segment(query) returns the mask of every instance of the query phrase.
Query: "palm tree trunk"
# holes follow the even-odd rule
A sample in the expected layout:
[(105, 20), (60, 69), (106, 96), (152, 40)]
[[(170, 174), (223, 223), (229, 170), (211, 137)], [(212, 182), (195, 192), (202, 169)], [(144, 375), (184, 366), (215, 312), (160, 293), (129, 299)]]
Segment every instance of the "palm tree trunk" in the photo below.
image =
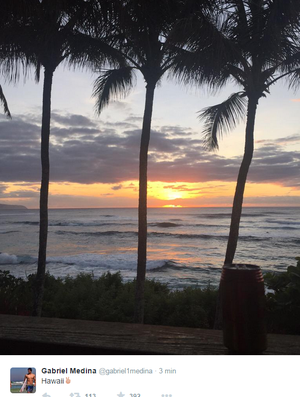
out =
[(143, 323), (144, 317), (144, 291), (146, 268), (147, 242), (147, 176), (148, 154), (148, 150), (150, 138), (151, 124), (153, 106), (154, 92), (156, 83), (148, 82), (146, 88), (146, 96), (144, 113), (142, 131), (140, 148), (139, 175), (139, 197), (138, 220), (138, 250), (137, 273), (136, 285), (135, 306), (134, 321), (137, 323)]
[(244, 156), (239, 171), (233, 205), (232, 210), (230, 230), (227, 247), (225, 259), (224, 263), (227, 264), (232, 265), (237, 245), (242, 208), (244, 192), (248, 171), (252, 160), (254, 148), (254, 128), (258, 99), (256, 96), (249, 96), (248, 103), (245, 145)]
[(53, 75), (53, 69), (45, 67), (44, 75), (43, 98), (42, 124), (41, 131), (41, 153), (42, 175), (40, 194), (40, 216), (39, 239), (38, 267), (34, 290), (34, 297), (33, 316), (41, 316), (44, 287), (45, 278), (46, 262), (47, 237), (48, 231), (48, 201), (49, 179), (50, 164), (49, 163), (49, 147), (50, 129), (51, 107), (51, 94)]
[[(244, 156), (242, 162), (239, 172), (237, 182), (232, 211), (230, 230), (224, 264), (232, 265), (236, 249), (239, 232), (239, 228), (242, 209), (243, 198), (245, 186), (249, 168), (252, 160), (254, 148), (254, 130), (255, 118), (258, 101), (258, 97), (249, 97), (248, 103), (246, 131)], [(214, 325), (214, 329), (222, 329), (222, 307), (221, 290), (222, 286), (220, 282), (217, 300), (216, 311)]]

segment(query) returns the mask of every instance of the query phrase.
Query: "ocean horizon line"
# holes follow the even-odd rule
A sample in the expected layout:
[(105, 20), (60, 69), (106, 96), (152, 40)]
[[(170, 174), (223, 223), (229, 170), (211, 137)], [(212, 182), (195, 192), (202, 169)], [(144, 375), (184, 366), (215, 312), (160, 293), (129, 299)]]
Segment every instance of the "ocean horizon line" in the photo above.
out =
[[(49, 207), (48, 210), (88, 210), (109, 209), (133, 209), (138, 210), (138, 207), (121, 207), (117, 206), (119, 207)], [(164, 206), (160, 207), (156, 206), (150, 206), (146, 208), (151, 209), (164, 209), (168, 210), (181, 209), (186, 209), (209, 208), (220, 208), (224, 209), (227, 208), (231, 208), (233, 207), (228, 205), (226, 206), (173, 206), (175, 207)], [(283, 206), (265, 205), (244, 205), (243, 208), (296, 208), (300, 208), (300, 204), (299, 206), (292, 205), (294, 206), (286, 206), (288, 205)], [(39, 210), (38, 206), (33, 208), (30, 207), (26, 207), (27, 210)], [(11, 210), (17, 210), (15, 209), (7, 209), (4, 211)]]

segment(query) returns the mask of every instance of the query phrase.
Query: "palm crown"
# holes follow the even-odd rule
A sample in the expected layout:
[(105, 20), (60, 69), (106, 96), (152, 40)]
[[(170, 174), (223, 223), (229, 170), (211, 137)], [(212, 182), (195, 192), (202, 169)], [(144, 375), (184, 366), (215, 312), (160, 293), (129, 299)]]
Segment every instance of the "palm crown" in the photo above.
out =
[(175, 55), (170, 48), (168, 38), (168, 33), (170, 32), (176, 11), (177, 2), (166, 0), (159, 2), (152, 0), (146, 2), (139, 0), (134, 1), (114, 2), (118, 21), (118, 26), (116, 32), (114, 47), (122, 54), (125, 64), (121, 67), (104, 71), (101, 74), (95, 82), (94, 89), (94, 95), (97, 99), (96, 108), (99, 114), (104, 106), (108, 104), (111, 97), (118, 95), (126, 95), (132, 87), (134, 82), (134, 71), (139, 70), (142, 74), (146, 83), (156, 85), (159, 81), (164, 73), (170, 68), (174, 61)]
[(227, 2), (222, 14), (222, 20), (218, 22), (220, 27), (218, 40), (222, 43), (223, 50), (217, 62), (217, 68), (212, 78), (213, 84), (221, 85), (230, 79), (242, 87), (242, 91), (232, 95), (225, 101), (212, 107), (204, 109), (199, 116), (205, 120), (204, 138), (207, 145), (210, 149), (218, 148), (218, 142), (217, 135), (234, 127), (246, 112), (246, 99), (252, 99), (257, 101), (268, 94), (270, 86), (279, 79), (292, 73), (296, 70), (299, 57), (299, 40), (296, 28), (299, 18), (299, 6), (296, 1), (275, 0), (271, 1), (244, 1), (237, 0)]

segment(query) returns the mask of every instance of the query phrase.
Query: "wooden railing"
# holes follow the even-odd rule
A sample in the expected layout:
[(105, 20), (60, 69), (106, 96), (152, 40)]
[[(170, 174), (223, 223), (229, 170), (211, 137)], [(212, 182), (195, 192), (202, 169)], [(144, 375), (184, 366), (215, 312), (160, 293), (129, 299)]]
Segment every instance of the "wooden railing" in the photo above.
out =
[[(222, 332), (215, 330), (132, 324), (51, 318), (42, 318), (6, 315), (0, 315), (0, 348), (1, 354), (28, 354), (32, 355), (63, 354), (177, 354), (215, 355), (228, 354), (227, 350), (222, 343)], [(268, 334), (268, 348), (265, 354), (300, 354), (300, 336), (294, 335), (282, 335)]]

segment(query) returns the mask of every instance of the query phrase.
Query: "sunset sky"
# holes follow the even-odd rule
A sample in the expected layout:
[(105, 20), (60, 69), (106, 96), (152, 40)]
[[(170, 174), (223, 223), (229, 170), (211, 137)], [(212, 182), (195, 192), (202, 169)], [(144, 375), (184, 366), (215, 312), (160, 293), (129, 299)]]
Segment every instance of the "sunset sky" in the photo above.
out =
[[(140, 134), (144, 104), (145, 89), (143, 80), (138, 75), (136, 86), (128, 97), (112, 102), (98, 118), (94, 111), (94, 100), (91, 96), (93, 81), (97, 76), (86, 72), (70, 71), (61, 66), (55, 73), (53, 82), (51, 144), (50, 153), (51, 171), (50, 175), (51, 181), (49, 203), (50, 208), (129, 207), (136, 207), (138, 196), (138, 166)], [(183, 86), (165, 78), (156, 90), (149, 157), (148, 207), (177, 206), (195, 207), (200, 206), (231, 206), (236, 179), (243, 152), (245, 122), (240, 123), (238, 127), (220, 140), (220, 150), (216, 152), (205, 152), (201, 140), (202, 125), (197, 118), (197, 111), (226, 99), (232, 93), (238, 91), (239, 87), (229, 85), (221, 91), (213, 95), (204, 88)], [(245, 206), (300, 206), (300, 98), (300, 92), (288, 91), (287, 82), (274, 86), (269, 97), (260, 99), (255, 130), (255, 152), (248, 179), (245, 195)], [(38, 208), (41, 172), (40, 161), (40, 138), (42, 81), (37, 85), (29, 75), (25, 84), (22, 78), (16, 86), (1, 81), (13, 118), (9, 120), (0, 112), (0, 204), (21, 204), (31, 208)]]

